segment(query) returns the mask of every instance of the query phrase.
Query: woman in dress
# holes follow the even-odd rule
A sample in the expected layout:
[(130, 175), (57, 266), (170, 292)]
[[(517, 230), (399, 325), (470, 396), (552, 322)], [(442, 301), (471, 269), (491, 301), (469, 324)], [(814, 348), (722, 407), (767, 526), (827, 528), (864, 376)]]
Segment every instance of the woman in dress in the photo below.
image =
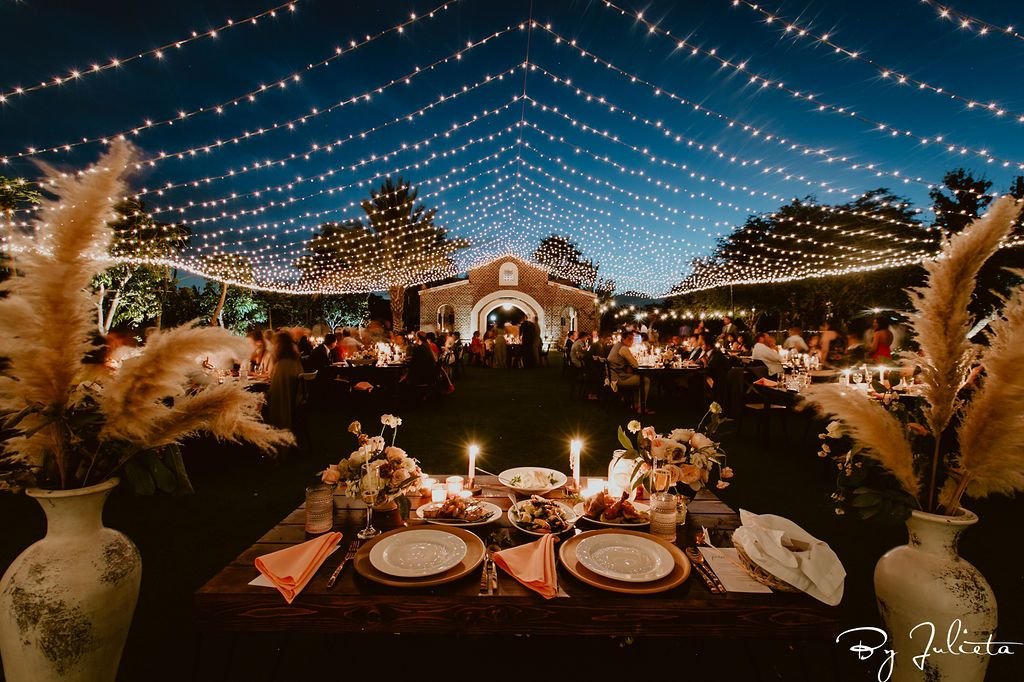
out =
[(842, 365), (845, 358), (846, 342), (845, 338), (836, 327), (835, 323), (830, 321), (825, 321), (820, 328), (820, 341), (819, 358), (823, 367), (827, 367), (834, 368)]
[(279, 428), (291, 429), (293, 422), (293, 411), (298, 390), (299, 375), (303, 372), (301, 361), (295, 344), (288, 333), (279, 333), (274, 336), (273, 353), (273, 368), (266, 406), (266, 422)]
[(872, 322), (873, 332), (871, 342), (868, 349), (868, 357), (874, 361), (887, 360), (892, 361), (892, 354), (893, 334), (889, 328), (890, 324), (888, 319), (883, 317), (876, 317)]

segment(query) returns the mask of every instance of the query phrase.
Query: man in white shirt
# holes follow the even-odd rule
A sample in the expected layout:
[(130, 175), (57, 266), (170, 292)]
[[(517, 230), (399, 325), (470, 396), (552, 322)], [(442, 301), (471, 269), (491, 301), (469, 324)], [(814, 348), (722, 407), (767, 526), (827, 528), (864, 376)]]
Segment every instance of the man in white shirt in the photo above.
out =
[(363, 348), (363, 344), (357, 339), (352, 336), (350, 329), (344, 329), (342, 333), (342, 337), (340, 344), (343, 354), (347, 357), (352, 355)]
[(769, 375), (776, 376), (783, 374), (783, 366), (781, 358), (775, 346), (775, 342), (771, 335), (765, 332), (762, 332), (756, 335), (756, 342), (752, 350), (752, 359), (761, 361), (766, 365)]
[(802, 353), (807, 353), (809, 349), (807, 344), (802, 337), (800, 327), (791, 327), (789, 330), (789, 335), (783, 343), (783, 348), (789, 350), (795, 350)]

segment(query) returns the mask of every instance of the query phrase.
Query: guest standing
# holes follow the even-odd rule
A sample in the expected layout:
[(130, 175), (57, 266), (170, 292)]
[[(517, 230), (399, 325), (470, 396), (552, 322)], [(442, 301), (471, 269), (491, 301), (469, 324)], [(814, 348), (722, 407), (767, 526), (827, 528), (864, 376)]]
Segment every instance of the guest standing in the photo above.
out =
[(293, 413), (298, 387), (299, 376), (304, 370), (295, 344), (288, 333), (279, 333), (274, 337), (273, 354), (273, 368), (266, 406), (266, 422), (279, 428), (291, 429), (293, 425)]
[(507, 344), (506, 335), (510, 326), (507, 322), (504, 329), (498, 328), (495, 332), (493, 356), (493, 366), (499, 368), (508, 368)]
[(868, 349), (868, 355), (871, 360), (892, 360), (892, 354), (893, 334), (889, 328), (890, 324), (888, 319), (883, 317), (876, 317), (872, 322), (873, 333), (870, 345)]

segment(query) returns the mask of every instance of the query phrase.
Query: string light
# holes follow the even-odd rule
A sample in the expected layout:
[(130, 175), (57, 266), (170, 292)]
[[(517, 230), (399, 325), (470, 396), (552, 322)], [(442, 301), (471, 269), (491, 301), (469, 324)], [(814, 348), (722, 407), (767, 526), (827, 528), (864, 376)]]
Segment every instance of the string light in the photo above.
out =
[(806, 27), (780, 17), (747, 0), (731, 0), (733, 6), (744, 6), (764, 16), (768, 24), (778, 20), (784, 27), (784, 33), (797, 39), (804, 38), (812, 40), (817, 44), (825, 45), (833, 49), (836, 54), (841, 54), (855, 61), (863, 62), (875, 68), (881, 78), (902, 85), (914, 85), (918, 91), (922, 91), (956, 100), (966, 105), (967, 109), (982, 109), (1000, 117), (1008, 113), (1017, 117), (1018, 122), (1024, 122), (1024, 114), (1015, 113), (993, 102), (984, 103), (949, 90), (915, 78), (906, 73), (885, 66), (856, 50), (852, 50), (837, 43), (832, 39), (830, 34), (818, 34)]
[(993, 34), (1001, 34), (1024, 41), (1024, 35), (1017, 31), (1013, 25), (1002, 27), (977, 18), (957, 10), (947, 5), (941, 4), (932, 0), (921, 0), (921, 2), (935, 8), (939, 17), (957, 23), (960, 29), (973, 31), (982, 36)]
[[(695, 111), (727, 123), (728, 129), (745, 132), (754, 138), (764, 142), (774, 141), (781, 145), (793, 144), (793, 141), (779, 134), (768, 132), (763, 128), (717, 111), (688, 99), (625, 70), (589, 51), (578, 47), (575, 40), (568, 39), (548, 27), (538, 26), (551, 37), (556, 45), (566, 44), (580, 57), (600, 64), (633, 84), (645, 85), (656, 96), (664, 96), (683, 105), (685, 109)], [(1014, 167), (1024, 171), (1024, 162), (1009, 160), (998, 156), (985, 149), (978, 149), (957, 144), (950, 144), (945, 136), (923, 137), (909, 131), (898, 130), (887, 124), (855, 114), (855, 118), (871, 125), (878, 132), (886, 133), (883, 139), (898, 137), (912, 137), (923, 146), (936, 147), (948, 154), (959, 156), (969, 153), (981, 157), (988, 163), (1001, 162), (1003, 167)], [(530, 64), (567, 88), (574, 88), (571, 79), (561, 78), (547, 71), (538, 65)], [(812, 145), (798, 144), (801, 149), (813, 149)], [(850, 113), (841, 108), (835, 112), (846, 115)]]
[(438, 6), (425, 15), (414, 15), (409, 19), (375, 34), (366, 36), (361, 42), (353, 40), (347, 48), (336, 48), (333, 54), (279, 79), (237, 96), (215, 104), (203, 106), (192, 110), (180, 110), (173, 116), (157, 121), (146, 119), (137, 126), (107, 135), (88, 138), (42, 148), (31, 147), (24, 151), (0, 156), (0, 163), (6, 164), (12, 160), (40, 155), (46, 153), (67, 152), (79, 146), (97, 143), (108, 144), (115, 139), (127, 139), (129, 135), (136, 136), (147, 130), (167, 126), (172, 126), (181, 121), (203, 114), (213, 113), (222, 114), (230, 107), (234, 107), (244, 102), (256, 102), (258, 97), (268, 92), (285, 88), (290, 84), (299, 82), (303, 74), (329, 64), (345, 55), (368, 45), (385, 36), (425, 18), (432, 18), (439, 12), (443, 11), (460, 0), (448, 0), (443, 4)]
[(62, 71), (65, 75), (52, 77), (35, 85), (22, 87), (10, 87), (5, 91), (0, 90), (0, 104), (15, 96), (22, 98), (33, 92), (62, 85), (68, 82), (82, 80), (91, 75), (122, 67), (129, 63), (149, 57), (163, 59), (168, 50), (179, 50), (192, 43), (206, 39), (216, 39), (218, 34), (238, 26), (255, 26), (258, 20), (268, 16), (276, 17), (278, 11), (286, 10), (294, 13), (299, 0), (293, 0), (237, 21), (229, 20), (217, 27), (202, 32), (192, 31), (186, 36), (155, 48), (124, 57), (109, 59), (104, 63), (94, 62), (87, 68), (70, 67)]

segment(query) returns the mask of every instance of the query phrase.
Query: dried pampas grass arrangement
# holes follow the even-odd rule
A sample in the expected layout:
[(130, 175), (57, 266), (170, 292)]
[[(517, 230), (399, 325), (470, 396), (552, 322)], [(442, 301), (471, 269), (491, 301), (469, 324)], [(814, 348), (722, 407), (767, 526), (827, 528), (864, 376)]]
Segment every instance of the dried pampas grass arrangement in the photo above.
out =
[(227, 351), (242, 359), (248, 355), (244, 341), (221, 329), (187, 326), (152, 336), (141, 354), (125, 361), (118, 371), (106, 371), (86, 359), (98, 349), (94, 342), (94, 304), (88, 287), (95, 273), (102, 271), (112, 235), (109, 225), (116, 201), (127, 192), (124, 177), (134, 155), (130, 144), (117, 140), (95, 166), (80, 174), (63, 174), (42, 166), (48, 177), (44, 185), (57, 196), (42, 202), (34, 237), (20, 237), (14, 247), (19, 251), (18, 274), (0, 285), (0, 316), (0, 356), (8, 359), (8, 368), (0, 377), (0, 416), (4, 427), (13, 431), (0, 456), (0, 490), (35, 485), (64, 489), (90, 485), (116, 474), (135, 457), (202, 431), (228, 441), (247, 440), (266, 452), (295, 442), (291, 434), (264, 425), (258, 416), (263, 398), (232, 382), (207, 388), (190, 387), (189, 374), (198, 370), (197, 356)]
[[(1010, 233), (1022, 207), (1011, 195), (997, 199), (986, 214), (945, 242), (937, 259), (924, 263), (927, 274), (924, 286), (908, 291), (913, 309), (909, 320), (922, 354), (905, 358), (920, 367), (925, 387), (925, 417), (934, 447), (923, 466), (916, 466), (909, 441), (901, 423), (880, 406), (865, 407), (866, 400), (846, 397), (840, 387), (816, 387), (810, 394), (809, 403), (842, 420), (844, 431), (900, 481), (902, 487), (916, 497), (922, 510), (938, 513), (955, 513), (965, 492), (977, 498), (997, 493), (1010, 494), (1024, 490), (1024, 349), (1024, 287), (1016, 288), (992, 323), (988, 349), (984, 353), (967, 338), (974, 321), (969, 309), (980, 269)], [(981, 386), (967, 405), (962, 404), (959, 396), (972, 367), (980, 360), (985, 371)], [(957, 452), (942, 452), (948, 430), (956, 432)]]

